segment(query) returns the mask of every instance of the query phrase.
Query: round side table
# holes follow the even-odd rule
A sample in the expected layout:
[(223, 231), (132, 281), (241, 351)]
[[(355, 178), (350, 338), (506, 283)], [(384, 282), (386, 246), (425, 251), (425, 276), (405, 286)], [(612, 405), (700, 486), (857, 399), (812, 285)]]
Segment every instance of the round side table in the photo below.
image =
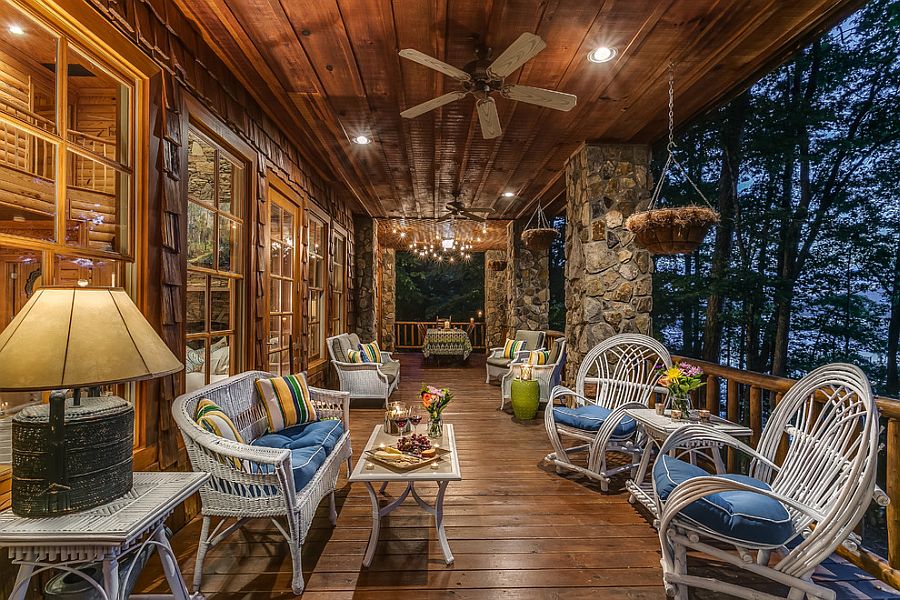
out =
[(511, 383), (510, 395), (513, 412), (516, 418), (520, 420), (529, 420), (534, 418), (539, 407), (540, 401), (540, 388), (539, 383), (536, 379), (524, 380), (516, 378)]

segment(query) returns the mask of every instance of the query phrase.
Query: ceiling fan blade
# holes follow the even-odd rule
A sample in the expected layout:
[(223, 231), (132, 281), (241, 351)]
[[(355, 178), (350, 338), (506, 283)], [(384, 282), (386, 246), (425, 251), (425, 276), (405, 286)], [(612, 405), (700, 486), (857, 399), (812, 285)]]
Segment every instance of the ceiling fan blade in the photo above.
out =
[(556, 91), (528, 86), (516, 85), (509, 85), (502, 88), (501, 95), (507, 98), (561, 111), (568, 111), (574, 108), (577, 102), (577, 96)]
[(502, 130), (494, 99), (489, 97), (489, 98), (477, 101), (476, 106), (483, 137), (485, 139), (492, 139), (502, 135)]
[(499, 78), (505, 77), (516, 70), (546, 47), (546, 43), (538, 36), (529, 32), (525, 32), (518, 37), (502, 54), (495, 59), (487, 69), (489, 75)]
[(490, 213), (495, 211), (491, 208), (487, 207), (469, 207), (464, 210), (475, 213)]
[(400, 113), (403, 118), (414, 118), (442, 106), (457, 100), (465, 96), (465, 92), (455, 91), (435, 98), (407, 109)]
[(463, 216), (473, 221), (480, 222), (486, 222), (485, 218), (465, 210), (464, 210), (459, 213)]
[(414, 49), (404, 49), (399, 52), (400, 56), (407, 59), (440, 72), (448, 76), (463, 82), (470, 81), (471, 77), (468, 73)]
[(441, 223), (454, 220), (454, 216), (452, 215), (447, 215), (445, 216), (440, 218), (436, 220), (436, 223)]

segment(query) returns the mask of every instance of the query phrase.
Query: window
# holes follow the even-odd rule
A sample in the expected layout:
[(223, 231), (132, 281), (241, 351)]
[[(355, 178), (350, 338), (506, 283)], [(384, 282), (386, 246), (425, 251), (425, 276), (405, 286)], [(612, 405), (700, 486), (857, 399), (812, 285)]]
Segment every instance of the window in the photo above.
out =
[(325, 273), (326, 229), (324, 222), (308, 211), (308, 246), (309, 288), (309, 313), (308, 317), (309, 349), (309, 362), (313, 363), (324, 358), (325, 326), (324, 322), (325, 298)]
[(331, 335), (338, 335), (345, 332), (346, 294), (345, 295), (347, 255), (347, 241), (345, 236), (335, 231), (334, 236), (332, 263), (332, 268)]
[[(136, 109), (137, 73), (110, 55), (105, 57), (63, 34), (50, 22), (41, 19), (11, 0), (0, 0), (0, 278), (0, 330), (4, 329), (37, 288), (44, 284), (75, 285), (82, 278), (94, 285), (120, 286), (137, 280), (131, 262), (134, 255), (134, 235), (130, 224), (135, 217)], [(0, 402), (13, 408), (40, 395), (32, 393), (3, 393)]]
[(244, 205), (244, 164), (199, 131), (191, 127), (188, 136), (188, 188), (187, 259), (188, 275), (186, 303), (186, 390), (190, 391), (219, 380), (237, 372), (241, 365), (241, 331), (240, 306), (243, 280), (242, 209)]

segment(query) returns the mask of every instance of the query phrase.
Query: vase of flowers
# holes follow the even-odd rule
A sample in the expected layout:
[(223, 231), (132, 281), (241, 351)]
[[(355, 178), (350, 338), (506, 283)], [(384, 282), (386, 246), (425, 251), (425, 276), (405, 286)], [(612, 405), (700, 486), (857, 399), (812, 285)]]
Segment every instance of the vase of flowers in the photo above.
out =
[(438, 438), (442, 437), (443, 433), (442, 413), (445, 407), (449, 404), (453, 397), (449, 389), (423, 385), (421, 392), (422, 403), (429, 415), (429, 424), (427, 434), (429, 438)]
[(704, 373), (700, 367), (686, 362), (682, 362), (675, 366), (667, 368), (661, 365), (656, 366), (659, 376), (658, 385), (667, 388), (671, 399), (670, 406), (673, 411), (680, 411), (681, 415), (686, 417), (691, 407), (690, 393), (704, 385), (702, 378)]

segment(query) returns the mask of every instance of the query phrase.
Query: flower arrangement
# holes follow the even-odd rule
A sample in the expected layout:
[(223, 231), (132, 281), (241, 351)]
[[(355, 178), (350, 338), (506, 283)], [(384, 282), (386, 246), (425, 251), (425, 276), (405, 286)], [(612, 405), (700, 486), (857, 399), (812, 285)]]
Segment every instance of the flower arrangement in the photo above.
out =
[(442, 420), (441, 416), (444, 409), (452, 400), (453, 396), (449, 389), (423, 385), (421, 392), (422, 404), (428, 413), (430, 418), (428, 436), (434, 438), (442, 436)]
[(677, 365), (667, 369), (662, 365), (657, 365), (656, 369), (659, 376), (658, 385), (667, 388), (672, 398), (671, 406), (673, 410), (680, 410), (684, 415), (690, 407), (688, 397), (689, 393), (700, 388), (705, 382), (701, 379), (705, 372), (699, 367), (686, 362), (682, 362)]

